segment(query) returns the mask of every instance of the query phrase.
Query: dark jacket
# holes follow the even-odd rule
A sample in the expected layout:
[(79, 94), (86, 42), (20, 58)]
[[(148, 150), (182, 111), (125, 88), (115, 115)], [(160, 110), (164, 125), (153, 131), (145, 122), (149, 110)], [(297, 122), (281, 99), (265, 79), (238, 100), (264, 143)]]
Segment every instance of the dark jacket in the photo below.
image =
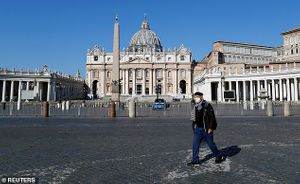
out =
[[(195, 124), (197, 127), (204, 128), (207, 132), (209, 128), (215, 130), (217, 127), (217, 123), (215, 115), (214, 110), (211, 104), (204, 100), (200, 103), (202, 104), (196, 104), (194, 110), (196, 111), (195, 116), (196, 114), (196, 121), (193, 121), (193, 129), (195, 128)], [(200, 109), (196, 106), (200, 105), (202, 106)]]

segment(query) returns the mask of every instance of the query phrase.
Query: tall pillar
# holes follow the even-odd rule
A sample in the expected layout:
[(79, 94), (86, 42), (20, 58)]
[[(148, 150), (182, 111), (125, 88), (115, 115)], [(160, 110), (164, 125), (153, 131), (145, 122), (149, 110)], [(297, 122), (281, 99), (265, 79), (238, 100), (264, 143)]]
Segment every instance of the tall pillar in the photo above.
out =
[(153, 69), (153, 77), (152, 84), (153, 82), (152, 87), (153, 91), (152, 91), (154, 95), (155, 93), (155, 88), (157, 80), (156, 79), (157, 76), (156, 69)]
[(51, 85), (51, 83), (49, 80), (47, 90), (47, 101), (50, 101)]
[(189, 94), (192, 94), (192, 82), (191, 69), (188, 69), (187, 72), (187, 79), (188, 83), (187, 87), (188, 85), (187, 94), (191, 95)]
[(125, 91), (126, 95), (129, 95), (129, 82), (130, 84), (129, 79), (129, 70), (128, 69), (124, 70), (126, 71), (125, 78), (126, 76), (126, 89), (125, 87), (126, 93)]
[(162, 94), (165, 95), (166, 93), (166, 80), (167, 78), (166, 73), (167, 73), (164, 67), (163, 70), (163, 85)]
[(13, 101), (14, 91), (14, 81), (11, 81), (11, 85), (10, 94), (10, 101)]
[(279, 97), (280, 101), (283, 101), (283, 90), (282, 79), (279, 79)]
[(136, 95), (136, 69), (133, 69), (132, 72), (132, 77), (133, 75), (132, 80), (133, 85), (132, 88), (132, 95)]
[(113, 47), (113, 55), (112, 74), (112, 93), (111, 100), (114, 102), (119, 102), (120, 100), (120, 82), (119, 84), (120, 78), (120, 29), (118, 19), (118, 17), (117, 16), (114, 24), (114, 28)]
[(268, 93), (269, 99), (272, 99), (271, 88), (271, 83), (269, 83), (267, 82)]
[(2, 102), (5, 102), (6, 92), (6, 80), (3, 80), (3, 84), (2, 95)]
[(36, 83), (36, 96), (37, 100), (40, 100), (40, 83), (38, 80)]
[(232, 90), (232, 81), (228, 81), (229, 85), (229, 90)]
[(275, 98), (278, 99), (279, 98), (279, 94), (278, 96), (279, 92), (279, 84), (275, 82)]
[(286, 86), (286, 79), (285, 82), (283, 84), (283, 97), (286, 101), (287, 97), (287, 91), (286, 93), (287, 89), (286, 91), (287, 84)]
[(290, 82), (288, 78), (286, 79), (287, 83), (287, 101), (288, 101), (292, 100), (290, 98)]
[(267, 89), (268, 91), (267, 84), (267, 80), (265, 78), (264, 83), (264, 89), (267, 93), (268, 92)]
[(146, 87), (146, 69), (144, 69), (142, 70), (143, 74), (142, 72), (143, 76), (143, 81), (142, 90), (142, 94), (145, 95)]
[(105, 69), (100, 69), (100, 75), (101, 79), (99, 80), (102, 80), (98, 82), (101, 83), (101, 93), (104, 97), (105, 95), (106, 81)]
[(220, 102), (222, 101), (222, 91), (221, 84), (222, 86), (221, 82), (222, 84), (221, 79), (218, 83), (218, 97), (217, 101)]
[(299, 95), (298, 86), (298, 81), (296, 77), (294, 79), (294, 84), (295, 88), (294, 86), (295, 90), (295, 101), (298, 101), (299, 100), (299, 96), (297, 95)]
[(208, 101), (212, 101), (212, 95), (211, 86), (211, 82), (209, 82), (211, 81), (207, 82), (207, 92), (206, 97)]
[(239, 88), (239, 83), (240, 82), (236, 81), (236, 101), (239, 102), (240, 101)]
[(250, 101), (253, 101), (253, 82), (254, 81), (250, 80)]
[(175, 74), (174, 78), (175, 76), (174, 83), (174, 92), (177, 96), (178, 92), (178, 72), (176, 68), (175, 70)]
[(123, 81), (122, 79), (123, 83), (122, 90), (122, 95), (125, 95), (126, 91), (125, 92), (126, 88), (126, 82), (125, 73), (125, 69), (122, 70), (122, 75)]
[(149, 80), (150, 78), (149, 87), (149, 95), (152, 95), (153, 93), (153, 69), (152, 68), (148, 71), (150, 72), (149, 75), (150, 73)]
[(295, 101), (295, 83), (294, 82), (290, 84), (290, 88), (291, 87), (290, 89), (291, 93), (291, 101)]
[(260, 90), (260, 86), (261, 88), (260, 84), (260, 80), (257, 80), (257, 86), (256, 97), (259, 102), (260, 100), (259, 96), (260, 94), (259, 95)]
[(224, 94), (225, 88), (225, 81), (221, 82), (221, 90), (222, 102), (225, 102)]
[(246, 87), (246, 81), (243, 81), (243, 101), (245, 102), (247, 100)]
[(21, 108), (22, 93), (21, 90), (22, 92), (22, 88), (21, 84), (22, 86), (22, 81), (19, 81), (18, 90), (18, 97), (17, 106), (17, 110), (20, 110)]
[(275, 101), (275, 82), (273, 78), (272, 81), (272, 100)]
[(26, 91), (29, 91), (29, 81), (27, 81), (26, 84)]

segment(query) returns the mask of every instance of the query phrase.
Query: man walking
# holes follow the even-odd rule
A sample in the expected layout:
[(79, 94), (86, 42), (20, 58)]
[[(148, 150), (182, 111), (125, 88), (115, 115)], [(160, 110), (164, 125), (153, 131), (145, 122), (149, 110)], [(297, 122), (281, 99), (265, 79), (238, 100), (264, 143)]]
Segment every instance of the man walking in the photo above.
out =
[(193, 140), (193, 147), (192, 160), (188, 165), (200, 164), (199, 158), (199, 154), (200, 144), (203, 139), (207, 142), (207, 144), (216, 158), (215, 161), (216, 163), (220, 163), (225, 160), (225, 157), (221, 155), (221, 154), (213, 140), (213, 133), (217, 126), (217, 124), (213, 108), (210, 103), (207, 102), (203, 97), (203, 93), (197, 91), (194, 95), (195, 106), (194, 107), (191, 115), (192, 115), (191, 119), (193, 123), (192, 122), (193, 133), (194, 131)]

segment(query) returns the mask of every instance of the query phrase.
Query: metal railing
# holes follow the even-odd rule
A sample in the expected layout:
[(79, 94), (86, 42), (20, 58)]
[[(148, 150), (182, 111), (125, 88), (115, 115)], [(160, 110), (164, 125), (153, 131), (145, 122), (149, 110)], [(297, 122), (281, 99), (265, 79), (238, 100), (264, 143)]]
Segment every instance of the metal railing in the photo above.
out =
[[(53, 102), (49, 103), (49, 115), (52, 117), (108, 117), (108, 110), (109, 102), (91, 101), (72, 101), (70, 102), (65, 102), (59, 103)], [(192, 106), (191, 102), (174, 102), (168, 103), (167, 108), (155, 110), (152, 108), (153, 103), (136, 102), (136, 117), (181, 117), (190, 118)], [(253, 102), (229, 103), (211, 103), (217, 116), (266, 116), (266, 103), (257, 101)], [(0, 103), (0, 116), (42, 116), (44, 105), (40, 102), (22, 102), (21, 109), (17, 110), (17, 103), (13, 102), (7, 102), (5, 103)], [(128, 102), (122, 102), (116, 107), (117, 117), (128, 117)], [(274, 114), (276, 116), (284, 116), (284, 106), (283, 102), (273, 102)], [(290, 115), (300, 115), (300, 103), (290, 102)]]

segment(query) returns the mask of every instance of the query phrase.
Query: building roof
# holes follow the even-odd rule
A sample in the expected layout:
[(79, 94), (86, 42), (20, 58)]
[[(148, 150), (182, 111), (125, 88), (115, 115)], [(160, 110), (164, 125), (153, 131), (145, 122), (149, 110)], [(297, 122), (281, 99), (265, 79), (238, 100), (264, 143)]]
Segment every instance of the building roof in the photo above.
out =
[(213, 42), (216, 43), (226, 44), (235, 45), (243, 46), (252, 47), (258, 47), (266, 49), (275, 49), (276, 47), (265, 46), (261, 45), (251, 44), (238, 42), (234, 42), (222, 41), (220, 40), (218, 41)]
[(281, 33), (281, 35), (285, 35), (297, 32), (300, 32), (300, 27), (294, 29)]

